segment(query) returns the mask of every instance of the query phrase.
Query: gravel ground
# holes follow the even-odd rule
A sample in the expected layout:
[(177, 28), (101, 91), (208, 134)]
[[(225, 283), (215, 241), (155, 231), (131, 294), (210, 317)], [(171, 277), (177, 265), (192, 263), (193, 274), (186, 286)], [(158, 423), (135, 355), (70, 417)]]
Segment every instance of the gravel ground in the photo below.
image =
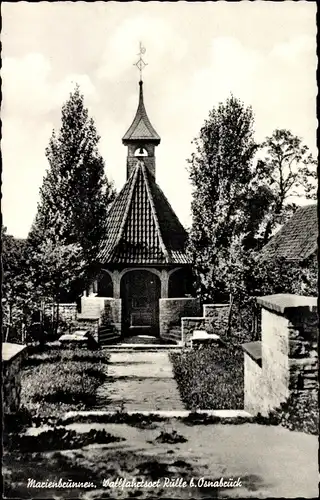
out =
[[(291, 432), (281, 427), (264, 426), (256, 424), (228, 425), (191, 425), (172, 419), (171, 421), (150, 423), (145, 429), (125, 424), (71, 424), (66, 426), (66, 430), (73, 430), (80, 433), (103, 429), (111, 435), (123, 440), (106, 444), (94, 443), (79, 449), (32, 453), (21, 454), (13, 453), (4, 456), (5, 498), (79, 498), (87, 500), (102, 498), (172, 498), (181, 499), (224, 498), (316, 497), (318, 492), (318, 479), (317, 462), (318, 444), (317, 437), (297, 432)], [(92, 482), (92, 486), (88, 488), (73, 489), (27, 488), (28, 477), (38, 481), (68, 479), (75, 481)], [(227, 488), (213, 485), (222, 478), (227, 480), (240, 478), (241, 487)], [(132, 484), (124, 488), (118, 485), (121, 478), (130, 481), (144, 481), (144, 488)], [(194, 486), (189, 485), (192, 479)]]

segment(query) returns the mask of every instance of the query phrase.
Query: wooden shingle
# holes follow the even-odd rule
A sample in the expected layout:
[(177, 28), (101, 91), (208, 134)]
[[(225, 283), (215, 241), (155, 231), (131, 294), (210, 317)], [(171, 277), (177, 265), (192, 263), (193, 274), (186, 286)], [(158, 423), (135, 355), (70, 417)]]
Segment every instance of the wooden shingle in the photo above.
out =
[(140, 87), (139, 94), (139, 102), (136, 114), (134, 119), (131, 125), (123, 137), (122, 141), (124, 145), (128, 145), (131, 142), (148, 140), (156, 145), (160, 144), (160, 137), (155, 130), (150, 121), (146, 112), (143, 96), (143, 83), (141, 80), (139, 83)]

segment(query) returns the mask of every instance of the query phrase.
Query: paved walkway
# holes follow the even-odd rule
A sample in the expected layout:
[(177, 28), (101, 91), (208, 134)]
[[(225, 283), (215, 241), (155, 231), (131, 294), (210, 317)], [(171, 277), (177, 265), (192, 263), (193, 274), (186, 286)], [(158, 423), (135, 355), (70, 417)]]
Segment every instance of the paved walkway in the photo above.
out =
[(96, 409), (134, 411), (147, 410), (151, 411), (156, 410), (181, 410), (185, 408), (181, 401), (178, 388), (175, 380), (173, 374), (172, 366), (167, 352), (137, 352), (112, 352), (110, 355), (110, 361), (108, 365), (108, 381), (100, 387), (97, 392), (97, 405)]

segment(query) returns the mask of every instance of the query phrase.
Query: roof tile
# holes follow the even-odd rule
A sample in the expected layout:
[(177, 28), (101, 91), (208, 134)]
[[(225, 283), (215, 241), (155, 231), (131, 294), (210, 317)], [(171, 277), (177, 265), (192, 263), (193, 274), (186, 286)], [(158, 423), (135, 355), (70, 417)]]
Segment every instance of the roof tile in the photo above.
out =
[(166, 263), (183, 264), (190, 263), (185, 252), (185, 247), (187, 239), (187, 234), (165, 196), (142, 162), (139, 160), (131, 175), (111, 207), (106, 224), (106, 238), (102, 243), (98, 257), (98, 261), (105, 263), (166, 264)]
[(285, 224), (281, 228), (262, 249), (261, 253), (263, 260), (270, 260), (276, 257), (281, 257), (287, 260), (303, 261), (317, 251), (318, 229), (317, 204), (313, 204), (307, 206), (301, 207), (297, 210), (290, 220)]

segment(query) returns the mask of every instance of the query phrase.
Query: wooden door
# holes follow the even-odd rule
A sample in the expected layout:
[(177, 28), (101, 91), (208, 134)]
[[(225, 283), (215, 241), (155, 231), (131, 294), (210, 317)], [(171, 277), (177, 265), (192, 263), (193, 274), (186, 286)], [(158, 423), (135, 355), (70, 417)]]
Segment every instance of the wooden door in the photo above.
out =
[(159, 301), (161, 290), (161, 286), (159, 278), (151, 272), (144, 270), (134, 270), (125, 274), (121, 282), (122, 314), (123, 333), (126, 335), (139, 335), (137, 334), (159, 335)]

